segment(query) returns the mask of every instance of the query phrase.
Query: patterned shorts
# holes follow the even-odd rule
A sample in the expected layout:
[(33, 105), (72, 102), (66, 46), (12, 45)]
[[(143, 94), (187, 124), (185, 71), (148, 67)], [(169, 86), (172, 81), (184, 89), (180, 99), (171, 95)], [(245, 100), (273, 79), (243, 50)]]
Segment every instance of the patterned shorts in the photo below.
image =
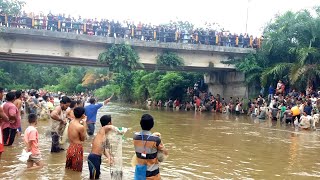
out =
[(70, 144), (70, 145), (67, 151), (66, 158), (66, 168), (75, 171), (82, 172), (83, 162), (83, 148), (82, 144)]

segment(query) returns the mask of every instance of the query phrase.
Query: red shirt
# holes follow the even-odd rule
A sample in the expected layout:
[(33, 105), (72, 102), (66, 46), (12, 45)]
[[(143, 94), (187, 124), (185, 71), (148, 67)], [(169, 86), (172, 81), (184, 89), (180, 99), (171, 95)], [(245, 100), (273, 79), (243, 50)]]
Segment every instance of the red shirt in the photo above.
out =
[(11, 102), (6, 102), (5, 104), (4, 102), (3, 108), (4, 112), (8, 117), (15, 116), (16, 119), (15, 122), (12, 123), (8, 121), (3, 121), (2, 125), (2, 129), (9, 128), (7, 127), (14, 129), (18, 129), (21, 125), (21, 118), (18, 108)]

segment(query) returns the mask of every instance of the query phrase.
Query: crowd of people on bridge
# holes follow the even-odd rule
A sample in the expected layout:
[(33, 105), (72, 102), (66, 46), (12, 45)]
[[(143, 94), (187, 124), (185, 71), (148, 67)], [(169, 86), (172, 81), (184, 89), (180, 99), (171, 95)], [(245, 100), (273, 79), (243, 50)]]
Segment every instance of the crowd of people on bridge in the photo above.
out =
[[(123, 179), (123, 172), (111, 172), (111, 168), (116, 162), (115, 152), (111, 151), (115, 144), (111, 145), (112, 136), (123, 135), (127, 130), (127, 128), (118, 128), (112, 125), (111, 116), (106, 114), (100, 117), (101, 128), (96, 132), (95, 130), (97, 118), (97, 113), (100, 108), (108, 104), (111, 100), (112, 96), (104, 100), (103, 103), (97, 103), (95, 98), (88, 94), (81, 93), (68, 96), (62, 93), (50, 93), (43, 90), (28, 90), (24, 91), (18, 90), (6, 90), (0, 87), (0, 162), (2, 154), (6, 155), (4, 151), (6, 146), (12, 146), (17, 138), (22, 136), (25, 147), (19, 160), (27, 163), (27, 170), (42, 168), (44, 165), (41, 147), (39, 147), (40, 135), (36, 127), (39, 121), (51, 121), (50, 132), (52, 140), (51, 147), (51, 153), (59, 153), (65, 150), (67, 144), (66, 155), (65, 168), (77, 172), (82, 172), (84, 160), (84, 152), (83, 143), (89, 139), (92, 140), (90, 153), (87, 158), (90, 179), (99, 179), (101, 172), (100, 168), (102, 160), (102, 155), (106, 156), (110, 169), (110, 174), (112, 179)], [(159, 163), (164, 160), (168, 153), (161, 141), (161, 133), (150, 133), (154, 125), (154, 118), (149, 114), (143, 114), (140, 121), (141, 131), (133, 135), (135, 154), (132, 163), (135, 168), (135, 179), (153, 179), (160, 180)], [(29, 125), (22, 134), (21, 123), (24, 117), (27, 119)], [(142, 145), (147, 138), (148, 144)], [(114, 138), (117, 142), (120, 138)]]
[(171, 23), (166, 25), (153, 25), (139, 22), (137, 24), (129, 20), (123, 21), (119, 21), (104, 19), (98, 20), (97, 18), (91, 19), (85, 19), (80, 16), (76, 18), (70, 16), (65, 16), (64, 14), (54, 15), (50, 13), (47, 15), (42, 14), (35, 15), (33, 12), (28, 14), (24, 12), (18, 16), (11, 16), (0, 12), (0, 26), (34, 29), (41, 29), (53, 31), (71, 32), (79, 34), (83, 34), (121, 38), (125, 38), (136, 39), (146, 41), (171, 42), (182, 43), (211, 45), (248, 48), (260, 48), (263, 38), (254, 37), (246, 33), (241, 33), (239, 34), (227, 32), (221, 32), (209, 27), (207, 28), (179, 27), (179, 25)]

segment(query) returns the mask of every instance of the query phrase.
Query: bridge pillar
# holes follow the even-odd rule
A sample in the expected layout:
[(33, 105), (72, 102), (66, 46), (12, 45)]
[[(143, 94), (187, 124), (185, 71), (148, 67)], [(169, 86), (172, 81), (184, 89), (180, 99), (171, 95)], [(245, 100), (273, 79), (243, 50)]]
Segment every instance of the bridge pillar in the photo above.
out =
[(248, 96), (248, 88), (245, 82), (245, 77), (243, 73), (234, 71), (235, 72), (217, 71), (215, 72), (211, 72), (204, 75), (204, 79), (206, 84), (208, 84), (208, 90), (214, 95), (219, 94), (226, 99), (229, 99), (229, 97), (238, 97), (243, 98), (241, 97), (247, 98)]

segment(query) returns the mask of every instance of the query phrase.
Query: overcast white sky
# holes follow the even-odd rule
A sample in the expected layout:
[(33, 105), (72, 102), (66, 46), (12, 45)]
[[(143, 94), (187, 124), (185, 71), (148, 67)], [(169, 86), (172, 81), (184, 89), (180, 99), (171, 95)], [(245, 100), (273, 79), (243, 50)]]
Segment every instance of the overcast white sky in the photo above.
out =
[(187, 20), (195, 24), (204, 24), (204, 22), (216, 22), (226, 29), (236, 33), (244, 33), (245, 29), (247, 13), (247, 5), (249, 8), (248, 29), (248, 33), (256, 35), (260, 35), (262, 28), (275, 14), (284, 12), (288, 10), (296, 11), (305, 8), (311, 8), (320, 4), (320, 0), (249, 0), (251, 2), (248, 5), (248, 0), (158, 0), (156, 1), (150, 0), (68, 0), (25, 0), (27, 3), (25, 9), (28, 12), (42, 12), (47, 13), (51, 10), (52, 13), (61, 13), (70, 14), (77, 17), (79, 14), (84, 18), (104, 18), (118, 20), (130, 19), (137, 23), (140, 21), (154, 24), (165, 23), (171, 20)]

